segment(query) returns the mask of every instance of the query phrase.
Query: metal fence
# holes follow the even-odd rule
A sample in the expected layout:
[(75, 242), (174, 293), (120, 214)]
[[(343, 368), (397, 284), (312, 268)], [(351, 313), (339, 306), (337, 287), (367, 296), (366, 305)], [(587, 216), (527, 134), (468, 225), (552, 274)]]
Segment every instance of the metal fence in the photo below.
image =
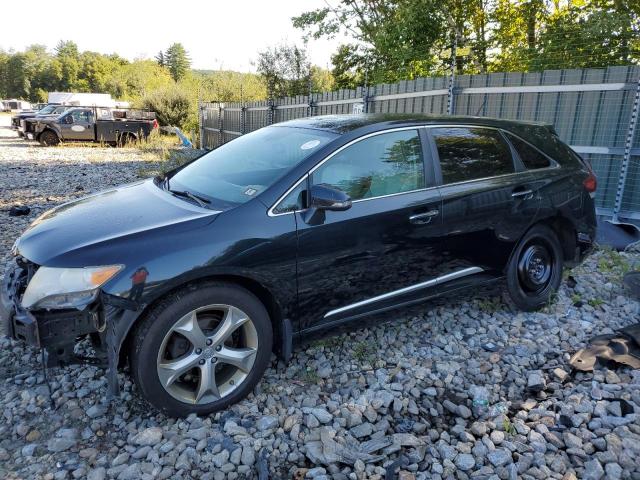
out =
[(591, 162), (599, 182), (596, 200), (599, 214), (617, 219), (640, 220), (640, 128), (636, 128), (640, 99), (640, 66), (622, 66), (603, 69), (557, 70), (528, 73), (501, 73), (456, 76), (452, 89), (448, 77), (425, 78), (388, 84), (249, 103), (200, 103), (200, 137), (203, 148), (212, 149), (238, 136), (271, 124), (301, 117), (331, 114), (388, 113), (410, 113), (472, 115), (543, 122), (553, 124), (560, 137), (582, 156)]

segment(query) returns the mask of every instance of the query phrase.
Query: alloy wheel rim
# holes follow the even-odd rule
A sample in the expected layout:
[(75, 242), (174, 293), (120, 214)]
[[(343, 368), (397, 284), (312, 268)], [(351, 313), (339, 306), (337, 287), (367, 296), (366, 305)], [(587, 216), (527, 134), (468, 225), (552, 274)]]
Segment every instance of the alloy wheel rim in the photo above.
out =
[(518, 276), (522, 287), (525, 293), (532, 295), (537, 295), (544, 291), (550, 285), (554, 265), (554, 261), (548, 245), (539, 241), (536, 241), (529, 244), (522, 250), (518, 264)]
[(212, 304), (195, 309), (178, 319), (165, 336), (158, 353), (156, 370), (161, 386), (174, 398), (185, 403), (198, 405), (211, 403), (231, 394), (246, 380), (254, 364), (258, 347), (258, 336), (255, 326), (249, 316), (237, 307), (223, 304)]

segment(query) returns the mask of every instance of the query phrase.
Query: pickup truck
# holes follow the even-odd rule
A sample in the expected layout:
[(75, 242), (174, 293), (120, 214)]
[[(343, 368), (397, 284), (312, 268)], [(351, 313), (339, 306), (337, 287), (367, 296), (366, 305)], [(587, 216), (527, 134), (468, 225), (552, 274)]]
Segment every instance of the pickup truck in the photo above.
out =
[(158, 125), (154, 112), (135, 110), (120, 110), (98, 107), (80, 107), (78, 108), (71, 108), (58, 117), (38, 119), (35, 123), (33, 133), (29, 133), (26, 137), (38, 140), (42, 146), (52, 146), (64, 142), (102, 142), (122, 146), (137, 139), (146, 138)]
[(61, 114), (70, 107), (68, 106), (54, 104), (50, 104), (37, 111), (27, 112), (23, 112), (20, 114), (12, 117), (12, 128), (16, 129), (19, 136), (26, 136), (26, 133), (33, 132), (33, 119), (48, 118), (52, 118)]

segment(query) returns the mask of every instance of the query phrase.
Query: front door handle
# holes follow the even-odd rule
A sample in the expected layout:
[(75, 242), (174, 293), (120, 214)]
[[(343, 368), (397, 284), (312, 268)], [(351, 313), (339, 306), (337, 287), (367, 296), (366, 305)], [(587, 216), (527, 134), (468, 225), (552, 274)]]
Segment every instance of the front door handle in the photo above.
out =
[(430, 222), (432, 218), (439, 214), (439, 210), (431, 210), (424, 213), (416, 214), (409, 216), (410, 223), (415, 224), (426, 224)]
[(514, 191), (511, 195), (513, 198), (524, 197), (532, 196), (533, 192), (531, 189), (526, 189), (524, 190), (518, 190)]

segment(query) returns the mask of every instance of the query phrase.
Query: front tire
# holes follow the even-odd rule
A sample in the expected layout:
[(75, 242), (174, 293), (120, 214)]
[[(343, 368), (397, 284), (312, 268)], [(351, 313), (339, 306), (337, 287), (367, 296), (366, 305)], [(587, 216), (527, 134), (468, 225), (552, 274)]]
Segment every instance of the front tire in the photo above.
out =
[(169, 296), (153, 308), (135, 331), (130, 355), (133, 378), (145, 399), (155, 407), (171, 416), (183, 417), (193, 413), (204, 415), (223, 409), (247, 396), (259, 381), (269, 363), (272, 344), (272, 327), (266, 308), (251, 292), (232, 284), (212, 282), (192, 286)]
[(60, 142), (59, 138), (56, 133), (50, 130), (46, 130), (39, 135), (39, 141), (42, 146), (57, 146)]
[(517, 308), (526, 311), (533, 311), (541, 308), (549, 303), (551, 297), (558, 289), (562, 279), (563, 257), (562, 247), (555, 232), (545, 225), (535, 225), (523, 237), (512, 254), (507, 270), (507, 288), (510, 298)]

